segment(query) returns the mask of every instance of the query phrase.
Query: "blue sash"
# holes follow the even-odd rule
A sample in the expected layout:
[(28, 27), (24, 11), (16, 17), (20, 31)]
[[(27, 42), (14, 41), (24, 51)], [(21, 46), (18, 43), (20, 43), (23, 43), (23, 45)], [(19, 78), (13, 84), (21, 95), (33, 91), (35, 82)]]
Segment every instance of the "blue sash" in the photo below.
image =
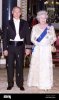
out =
[(45, 29), (37, 39), (36, 41), (39, 42), (44, 38), (47, 33), (47, 28), (45, 28)]
[[(47, 33), (47, 26), (45, 29), (37, 39), (36, 41), (39, 42), (44, 38)], [(33, 46), (32, 51), (33, 51), (35, 46)]]

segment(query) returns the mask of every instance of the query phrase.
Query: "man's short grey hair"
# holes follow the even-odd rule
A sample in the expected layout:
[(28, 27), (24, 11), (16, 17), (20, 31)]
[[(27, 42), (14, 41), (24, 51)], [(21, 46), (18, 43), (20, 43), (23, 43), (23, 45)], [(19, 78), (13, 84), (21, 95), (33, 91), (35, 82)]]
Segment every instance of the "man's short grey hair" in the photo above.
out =
[(37, 17), (36, 17), (39, 22), (39, 18), (42, 16), (40, 15), (45, 15), (46, 17), (46, 19), (48, 19), (48, 15), (47, 11), (43, 10), (41, 12), (40, 10), (37, 14)]

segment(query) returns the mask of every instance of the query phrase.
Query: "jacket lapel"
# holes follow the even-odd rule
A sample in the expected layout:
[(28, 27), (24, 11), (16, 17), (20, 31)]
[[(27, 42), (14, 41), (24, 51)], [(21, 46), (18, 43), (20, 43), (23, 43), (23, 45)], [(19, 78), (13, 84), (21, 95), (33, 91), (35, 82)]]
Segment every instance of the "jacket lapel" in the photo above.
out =
[(22, 30), (23, 28), (23, 22), (21, 18), (20, 21), (19, 30), (19, 34)]
[(15, 21), (11, 20), (10, 23), (9, 23), (13, 31), (16, 32), (14, 22)]
[[(16, 35), (16, 31), (14, 23), (13, 19), (12, 21), (11, 19), (10, 23), (9, 23), (14, 34), (15, 35)], [(23, 29), (23, 23), (22, 19), (20, 19), (19, 28), (19, 33), (21, 37), (21, 33), (23, 32), (21, 32)]]
[(9, 24), (13, 34), (14, 34), (15, 37), (16, 33), (14, 22), (13, 20), (10, 20)]

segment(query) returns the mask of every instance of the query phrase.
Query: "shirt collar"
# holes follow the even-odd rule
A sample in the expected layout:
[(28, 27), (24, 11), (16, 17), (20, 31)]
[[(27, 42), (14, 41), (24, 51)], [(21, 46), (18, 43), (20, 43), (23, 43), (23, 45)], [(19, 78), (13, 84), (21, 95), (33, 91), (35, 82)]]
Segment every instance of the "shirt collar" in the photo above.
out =
[(17, 19), (13, 18), (13, 21), (16, 22), (20, 22), (20, 19)]

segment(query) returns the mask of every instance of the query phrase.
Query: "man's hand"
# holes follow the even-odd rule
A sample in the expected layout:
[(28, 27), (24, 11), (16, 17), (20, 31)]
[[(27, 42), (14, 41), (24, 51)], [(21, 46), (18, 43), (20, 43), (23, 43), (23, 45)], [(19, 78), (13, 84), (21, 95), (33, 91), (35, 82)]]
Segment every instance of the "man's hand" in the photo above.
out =
[(6, 50), (3, 52), (4, 56), (8, 56), (8, 50)]

